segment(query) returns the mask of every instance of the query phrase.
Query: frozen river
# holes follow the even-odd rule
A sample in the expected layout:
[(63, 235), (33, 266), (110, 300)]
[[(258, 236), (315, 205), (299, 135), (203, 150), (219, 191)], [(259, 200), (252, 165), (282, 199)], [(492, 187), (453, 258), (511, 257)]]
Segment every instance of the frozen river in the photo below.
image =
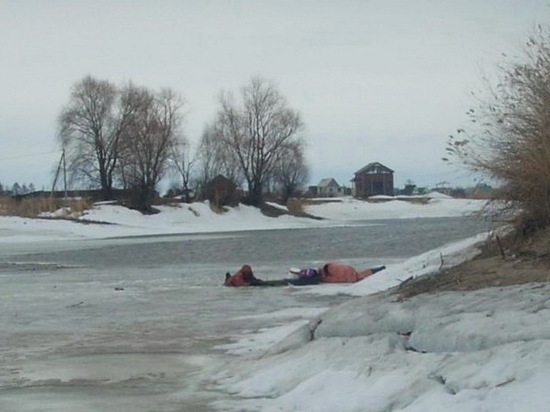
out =
[(298, 288), (227, 288), (220, 286), (226, 271), (233, 272), (243, 264), (250, 264), (261, 279), (283, 278), (289, 266), (316, 267), (329, 260), (337, 260), (362, 268), (399, 262), (447, 243), (487, 230), (489, 223), (471, 218), (436, 218), (358, 222), (347, 227), (319, 229), (302, 229), (132, 238), (8, 246), (0, 252), (0, 326), (2, 333), (0, 343), (0, 411), (194, 411), (209, 410), (210, 400), (227, 398), (231, 395), (212, 391), (208, 385), (208, 372), (229, 357), (222, 346), (249, 332), (291, 323), (350, 299), (344, 296), (322, 297), (305, 293)]

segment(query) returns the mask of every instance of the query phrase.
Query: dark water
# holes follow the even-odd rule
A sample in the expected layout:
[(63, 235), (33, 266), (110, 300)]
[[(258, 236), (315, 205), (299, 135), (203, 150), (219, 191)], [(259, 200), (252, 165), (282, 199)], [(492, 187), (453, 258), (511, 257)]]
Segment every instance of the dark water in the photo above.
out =
[(43, 253), (32, 253), (12, 259), (17, 261), (54, 262), (58, 264), (77, 265), (101, 269), (119, 267), (157, 267), (165, 265), (192, 265), (203, 264), (219, 266), (229, 269), (236, 268), (245, 263), (256, 265), (280, 265), (282, 271), (290, 265), (305, 266), (330, 260), (379, 261), (386, 259), (402, 259), (417, 255), (446, 243), (468, 237), (489, 229), (489, 222), (471, 217), (456, 218), (405, 219), (358, 222), (353, 226), (328, 228), (276, 230), (199, 235), (142, 237), (137, 239), (98, 241), (82, 241), (79, 250), (58, 251)]

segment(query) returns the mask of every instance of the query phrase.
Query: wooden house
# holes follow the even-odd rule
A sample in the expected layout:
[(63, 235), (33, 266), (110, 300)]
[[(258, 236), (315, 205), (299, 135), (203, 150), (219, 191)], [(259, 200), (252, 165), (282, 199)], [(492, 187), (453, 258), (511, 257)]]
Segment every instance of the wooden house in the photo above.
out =
[(353, 190), (353, 195), (358, 198), (366, 198), (377, 195), (383, 195), (394, 196), (394, 181), (393, 177), (394, 171), (378, 162), (374, 162), (368, 164), (356, 172), (355, 171), (355, 176), (352, 180)]

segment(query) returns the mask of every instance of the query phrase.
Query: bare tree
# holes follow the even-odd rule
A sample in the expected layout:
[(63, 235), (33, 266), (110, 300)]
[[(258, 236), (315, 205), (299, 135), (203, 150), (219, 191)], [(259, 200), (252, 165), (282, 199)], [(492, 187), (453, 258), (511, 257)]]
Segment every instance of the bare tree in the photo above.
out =
[(112, 195), (114, 174), (119, 158), (119, 140), (126, 123), (134, 108), (126, 104), (121, 100), (116, 86), (105, 80), (97, 80), (90, 76), (86, 76), (72, 87), (69, 103), (63, 109), (58, 119), (59, 129), (58, 135), (62, 147), (65, 151), (69, 169), (74, 179), (82, 179), (97, 187), (102, 188), (104, 199), (110, 199)]
[(495, 87), (487, 82), (486, 95), (475, 109), (471, 109), (468, 113), (473, 123), (478, 126), (474, 133), (464, 129), (458, 129), (456, 135), (450, 137), (447, 150), (452, 158), (456, 158), (466, 167), (489, 176), (497, 181), (501, 185), (500, 196), (522, 210), (522, 220), (518, 223), (524, 227), (538, 227), (550, 225), (550, 32), (548, 28), (539, 27), (526, 43), (525, 54), (521, 61), (509, 61), (500, 67), (500, 76)]
[(196, 161), (196, 157), (193, 156), (191, 152), (191, 147), (189, 141), (182, 135), (175, 140), (171, 148), (170, 158), (172, 169), (176, 172), (181, 180), (183, 199), (184, 202), (188, 203), (191, 199), (190, 195), (191, 191), (191, 184), (192, 174)]
[(197, 152), (198, 160), (200, 163), (199, 184), (203, 186), (218, 175), (222, 175), (238, 185), (242, 184), (242, 175), (238, 160), (234, 152), (228, 148), (224, 141), (222, 136), (219, 131), (216, 124), (208, 124), (205, 128), (203, 132)]
[(287, 145), (280, 153), (276, 162), (273, 175), (274, 181), (279, 187), (281, 191), (284, 203), (286, 203), (290, 197), (296, 194), (298, 190), (303, 189), (309, 178), (309, 169), (306, 162), (304, 154), (304, 148), (302, 142), (299, 141), (292, 144)]
[(220, 168), (218, 165), (218, 156), (217, 156), (220, 146), (216, 141), (214, 135), (213, 128), (211, 125), (207, 125), (204, 130), (197, 150), (200, 166), (199, 180), (201, 185), (203, 186), (215, 176)]
[(148, 210), (153, 202), (157, 185), (167, 170), (169, 158), (173, 147), (176, 143), (176, 138), (179, 134), (182, 120), (182, 99), (170, 89), (164, 89), (158, 93), (154, 93), (145, 88), (135, 86), (130, 83), (122, 92), (124, 100), (128, 100), (132, 106), (137, 108), (124, 130), (122, 137), (123, 159), (124, 163), (123, 172), (125, 179), (134, 193), (133, 205), (140, 209)]
[(241, 91), (241, 101), (237, 102), (230, 94), (222, 94), (220, 98), (220, 108), (214, 125), (216, 133), (227, 149), (235, 156), (241, 169), (242, 174), (248, 186), (248, 199), (250, 204), (258, 205), (262, 202), (264, 185), (271, 176), (278, 154), (296, 139), (298, 132), (302, 129), (303, 124), (298, 113), (287, 106), (286, 101), (273, 84), (259, 78), (253, 78)]

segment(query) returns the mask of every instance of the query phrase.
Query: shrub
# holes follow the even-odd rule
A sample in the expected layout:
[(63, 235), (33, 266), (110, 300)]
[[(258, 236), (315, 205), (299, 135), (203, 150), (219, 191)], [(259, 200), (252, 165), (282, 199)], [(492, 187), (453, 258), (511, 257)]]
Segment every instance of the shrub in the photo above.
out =
[(472, 132), (458, 128), (456, 136), (451, 136), (448, 142), (447, 151), (464, 166), (476, 172), (481, 172), (500, 183), (500, 190), (496, 191), (496, 197), (504, 201), (509, 207), (520, 211), (516, 222), (520, 229), (535, 229), (550, 225), (550, 34), (548, 27), (539, 27), (527, 41), (521, 60), (509, 60), (499, 67), (499, 74), (497, 82), (493, 84), (486, 80), (486, 94), (479, 100), (478, 107), (469, 110), (468, 115), (476, 130)]
[(303, 200), (299, 198), (289, 198), (287, 202), (287, 207), (290, 213), (292, 214), (299, 215), (304, 213), (304, 207)]

